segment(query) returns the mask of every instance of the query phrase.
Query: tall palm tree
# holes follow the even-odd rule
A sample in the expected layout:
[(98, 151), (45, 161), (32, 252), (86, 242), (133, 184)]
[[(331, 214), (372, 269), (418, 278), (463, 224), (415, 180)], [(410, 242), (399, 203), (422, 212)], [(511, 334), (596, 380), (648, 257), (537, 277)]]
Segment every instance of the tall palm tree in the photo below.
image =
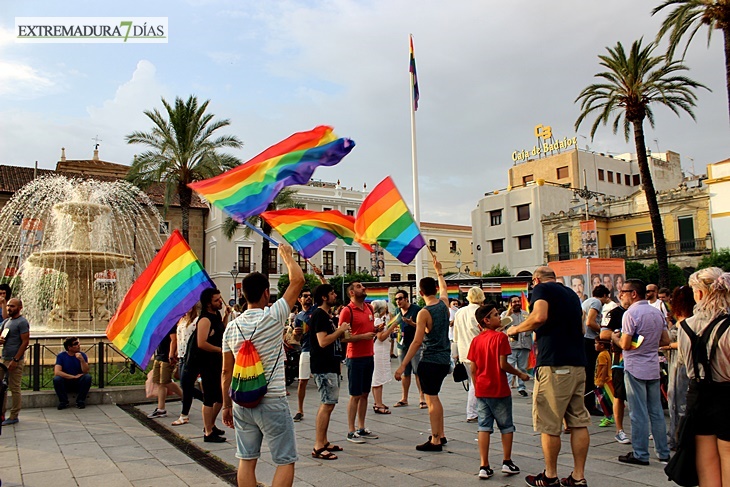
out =
[[(298, 204), (294, 196), (298, 192), (291, 188), (284, 188), (278, 194), (272, 202), (267, 206), (267, 211), (271, 211), (279, 209), (294, 208)], [(262, 237), (261, 269), (261, 273), (268, 277), (270, 272), (269, 265), (270, 242), (266, 239)], [(239, 226), (238, 222), (229, 216), (223, 221), (223, 234), (229, 241), (233, 238)], [(262, 231), (265, 235), (270, 236), (273, 229), (266, 221), (256, 214), (246, 219), (248, 223), (254, 226), (260, 226)], [(244, 226), (244, 237), (249, 237), (253, 231), (250, 227)]]
[(653, 15), (668, 7), (673, 8), (664, 20), (657, 35), (657, 42), (669, 32), (669, 45), (667, 53), (668, 57), (672, 58), (683, 37), (688, 36), (685, 48), (682, 54), (683, 60), (690, 43), (696, 34), (705, 25), (708, 29), (707, 42), (709, 46), (713, 30), (719, 30), (723, 31), (726, 77), (726, 83), (728, 98), (728, 110), (730, 114), (730, 1), (726, 0), (665, 0), (662, 4), (652, 10)]
[(679, 116), (680, 109), (686, 112), (694, 119), (693, 108), (697, 98), (693, 90), (706, 86), (678, 73), (689, 69), (678, 61), (667, 61), (666, 56), (653, 56), (654, 44), (643, 47), (641, 39), (632, 44), (628, 57), (621, 43), (612, 48), (607, 47), (608, 55), (599, 55), (600, 64), (608, 70), (594, 75), (604, 81), (586, 87), (574, 101), (580, 101), (581, 113), (575, 124), (575, 130), (588, 116), (596, 116), (590, 134), (592, 140), (599, 125), (606, 125), (615, 114), (612, 124), (614, 135), (623, 121), (624, 136), (627, 142), (632, 128), (633, 129), (639, 169), (650, 215), (659, 270), (660, 286), (669, 286), (668, 258), (665, 239), (655, 191), (648, 162), (644, 136), (643, 125), (645, 118), (654, 128), (654, 117), (651, 104), (663, 104)]
[(157, 183), (163, 183), (165, 188), (164, 204), (166, 211), (177, 193), (182, 215), (182, 235), (188, 241), (189, 225), (189, 213), (193, 192), (187, 185), (192, 182), (212, 177), (241, 163), (239, 159), (229, 154), (219, 152), (221, 148), (241, 148), (242, 142), (235, 136), (225, 135), (214, 137), (214, 132), (231, 124), (228, 119), (213, 121), (214, 115), (206, 112), (209, 100), (199, 105), (198, 98), (192, 95), (185, 101), (177, 96), (173, 107), (162, 97), (162, 103), (166, 112), (167, 118), (156, 109), (145, 111), (145, 115), (153, 122), (153, 128), (148, 132), (136, 131), (125, 137), (129, 144), (143, 144), (150, 148), (144, 152), (137, 155), (128, 173), (127, 180), (143, 189)]

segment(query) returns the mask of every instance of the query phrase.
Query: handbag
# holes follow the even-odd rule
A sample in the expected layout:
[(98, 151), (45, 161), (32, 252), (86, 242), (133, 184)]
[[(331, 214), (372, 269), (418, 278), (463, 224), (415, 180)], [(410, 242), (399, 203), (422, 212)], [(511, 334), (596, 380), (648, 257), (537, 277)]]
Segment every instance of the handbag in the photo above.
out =
[(469, 383), (469, 379), (465, 364), (462, 363), (457, 360), (454, 366), (453, 374), (453, 378), (455, 382), (461, 382), (465, 390), (468, 391), (470, 386)]

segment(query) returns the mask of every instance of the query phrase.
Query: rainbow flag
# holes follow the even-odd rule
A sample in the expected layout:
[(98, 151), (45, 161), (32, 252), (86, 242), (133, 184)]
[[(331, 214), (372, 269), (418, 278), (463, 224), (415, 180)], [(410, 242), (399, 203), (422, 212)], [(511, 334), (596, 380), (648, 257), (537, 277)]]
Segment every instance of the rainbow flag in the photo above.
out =
[(251, 216), (260, 214), (284, 187), (299, 184), (307, 184), (318, 166), (334, 166), (356, 146), (353, 140), (344, 138), (335, 139), (331, 127), (321, 126), (307, 132), (297, 133), (269, 148), (249, 161), (239, 166), (212, 178), (192, 183), (188, 185), (212, 204), (224, 210), (239, 222)]
[(425, 245), (425, 241), (408, 208), (390, 176), (388, 176), (375, 187), (362, 203), (355, 222), (356, 241), (366, 244), (379, 244), (400, 261), (409, 265), (420, 249)]
[(606, 417), (612, 417), (613, 415), (614, 389), (611, 381), (607, 381), (602, 387), (596, 387), (594, 391), (595, 399), (597, 404), (601, 409)]
[(632, 337), (631, 344), (631, 348), (629, 349), (633, 350), (637, 349), (640, 347), (644, 340), (644, 336), (637, 334)]
[(502, 299), (508, 299), (513, 296), (521, 297), (522, 293), (527, 294), (528, 290), (529, 283), (517, 282), (511, 283), (502, 283), (501, 286)]
[(525, 291), (526, 292), (521, 292), (520, 296), (521, 298), (521, 308), (524, 310), (529, 312), (529, 301), (527, 297), (527, 292)]
[(416, 65), (413, 42), (412, 34), (409, 38), (410, 42), (410, 56), (409, 71), (412, 75), (413, 91), (413, 101), (414, 111), (417, 111), (420, 96), (417, 77), (416, 69)]
[(310, 258), (337, 238), (344, 240), (348, 244), (352, 244), (355, 234), (354, 226), (355, 222), (355, 217), (345, 215), (336, 210), (318, 212), (300, 209), (288, 209), (284, 210), (262, 212), (261, 217), (266, 221), (295, 249), (306, 259)]
[[(460, 289), (458, 284), (448, 284), (447, 282), (447, 286), (448, 298), (451, 300), (458, 300), (460, 296)], [(438, 292), (440, 293), (440, 289)]]
[(367, 296), (365, 299), (366, 302), (372, 302), (376, 300), (383, 300), (389, 303), (388, 287), (366, 287)]
[(198, 300), (203, 289), (215, 286), (203, 267), (178, 230), (175, 230), (148, 266), (130, 287), (119, 307), (107, 326), (106, 334), (116, 347), (143, 369), (146, 367), (150, 358), (164, 337), (184, 314), (192, 308)]

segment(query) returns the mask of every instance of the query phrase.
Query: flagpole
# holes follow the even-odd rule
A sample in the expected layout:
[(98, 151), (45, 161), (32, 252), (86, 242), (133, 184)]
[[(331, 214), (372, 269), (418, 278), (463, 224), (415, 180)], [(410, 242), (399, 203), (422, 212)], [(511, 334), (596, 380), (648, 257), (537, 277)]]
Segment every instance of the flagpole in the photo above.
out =
[[(416, 131), (415, 106), (415, 73), (409, 69), (410, 101), (411, 140), (412, 160), (413, 192), (414, 204), (413, 202), (414, 218), (417, 226), (421, 228), (420, 214), (419, 191), (417, 156)], [(423, 276), (423, 259), (422, 252), (419, 251), (416, 255), (415, 263), (416, 269), (416, 287)], [(409, 35), (409, 41), (411, 47), (412, 45), (412, 35)], [(415, 53), (411, 54), (415, 57)]]

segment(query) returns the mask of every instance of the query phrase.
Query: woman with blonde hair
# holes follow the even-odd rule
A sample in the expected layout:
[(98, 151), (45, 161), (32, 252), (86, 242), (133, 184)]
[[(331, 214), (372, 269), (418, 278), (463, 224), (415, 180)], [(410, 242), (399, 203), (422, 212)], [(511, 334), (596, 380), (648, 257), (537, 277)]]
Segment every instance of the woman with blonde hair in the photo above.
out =
[(397, 319), (388, 325), (388, 306), (386, 301), (382, 300), (376, 300), (371, 303), (375, 317), (374, 321), (376, 334), (374, 346), (374, 369), (372, 383), (372, 389), (374, 402), (373, 409), (375, 413), (382, 414), (390, 414), (390, 410), (383, 402), (383, 385), (391, 380), (392, 376), (390, 368), (390, 355), (388, 339), (398, 324)]
[(730, 417), (727, 412), (730, 401), (730, 332), (726, 332), (729, 322), (726, 317), (730, 311), (730, 274), (714, 266), (696, 272), (690, 276), (689, 283), (693, 290), (696, 303), (693, 316), (683, 321), (678, 336), (680, 360), (686, 364), (690, 384), (687, 396), (687, 417), (695, 438), (697, 472), (700, 486), (730, 486)]

